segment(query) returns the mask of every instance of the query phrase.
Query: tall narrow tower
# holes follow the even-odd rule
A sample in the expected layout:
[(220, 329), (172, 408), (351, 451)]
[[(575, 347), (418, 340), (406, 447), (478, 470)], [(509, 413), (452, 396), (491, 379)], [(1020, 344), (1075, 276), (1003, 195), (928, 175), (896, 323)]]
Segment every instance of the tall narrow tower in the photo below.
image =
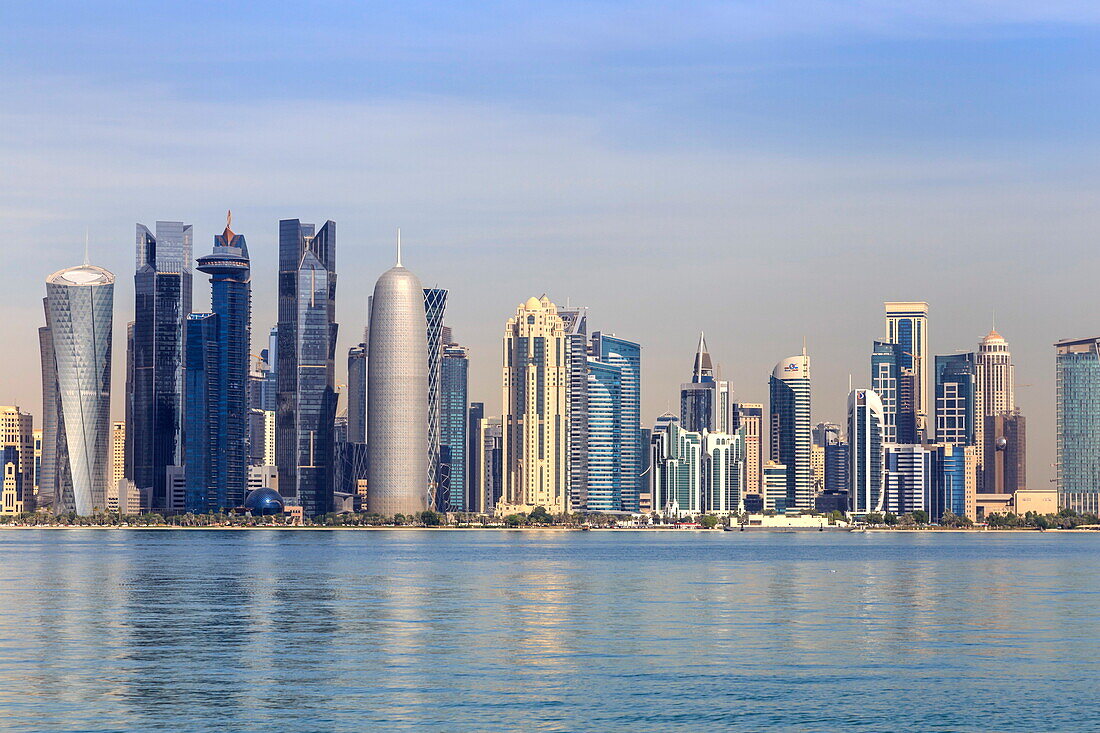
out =
[(106, 485), (109, 478), (110, 405), (114, 275), (105, 269), (86, 264), (53, 273), (46, 281), (47, 295), (45, 299), (46, 327), (40, 330), (43, 368), (43, 399), (44, 403), (43, 468), (47, 472), (42, 485), (42, 504), (53, 506), (57, 512), (74, 511), (81, 516), (106, 507)]
[(929, 413), (928, 404), (928, 374), (927, 333), (929, 306), (927, 302), (885, 302), (885, 307), (888, 342), (896, 344), (900, 347), (899, 363), (902, 380), (907, 376), (912, 376), (912, 399), (916, 420), (916, 429), (919, 435), (925, 432)]
[(335, 385), (335, 353), (337, 334), (335, 317), (336, 273), (336, 223), (329, 220), (317, 231), (313, 225), (293, 219), (279, 221), (279, 313), (277, 359), (276, 453), (279, 475), (279, 490), (282, 495), (297, 498), (307, 515), (314, 516), (330, 512), (334, 485), (334, 426), (337, 404)]
[(781, 360), (774, 368), (770, 381), (770, 434), (771, 438), (770, 453), (772, 461), (784, 465), (787, 475), (787, 508), (813, 509), (814, 503), (811, 462), (810, 385), (809, 358), (805, 353)]
[(1014, 367), (1006, 340), (994, 329), (980, 341), (977, 359), (982, 371), (981, 392), (985, 415), (990, 417), (1015, 410), (1014, 385)]
[(130, 395), (127, 438), (132, 464), (132, 479), (139, 490), (149, 493), (151, 509), (167, 509), (166, 468), (183, 464), (183, 415), (185, 322), (192, 308), (192, 226), (181, 222), (157, 221), (155, 237), (144, 225), (136, 224), (135, 316), (129, 360), (132, 364), (132, 391)]
[(380, 276), (374, 290), (369, 320), (368, 389), (368, 506), (370, 511), (386, 515), (415, 513), (428, 508), (428, 361), (423, 288), (419, 278), (401, 264), (399, 243), (397, 264)]

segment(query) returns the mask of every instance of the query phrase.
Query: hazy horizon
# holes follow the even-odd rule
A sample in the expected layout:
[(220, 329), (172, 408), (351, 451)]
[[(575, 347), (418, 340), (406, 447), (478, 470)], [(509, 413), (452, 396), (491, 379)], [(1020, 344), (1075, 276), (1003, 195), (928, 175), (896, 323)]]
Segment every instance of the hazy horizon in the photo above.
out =
[[(88, 228), (92, 262), (115, 272), (114, 417), (122, 419), (126, 323), (133, 318), (134, 224), (178, 219), (194, 225), (194, 255), (207, 254), (229, 208), (253, 258), (253, 350), (263, 348), (275, 319), (277, 220), (337, 221), (337, 381), (346, 382), (346, 350), (360, 340), (375, 279), (394, 262), (395, 229), (402, 228), (403, 262), (428, 285), (450, 290), (446, 322), (470, 352), (471, 398), (500, 413), (500, 344), (506, 319), (532, 294), (590, 307), (589, 329), (613, 332), (643, 345), (643, 425), (678, 405), (678, 384), (688, 380), (700, 330), (739, 400), (765, 403), (772, 365), (808, 345), (813, 379), (813, 420), (843, 423), (849, 374), (867, 386), (871, 340), (885, 336), (883, 300), (929, 301), (929, 354), (972, 350), (993, 325), (1008, 340), (1016, 367), (1017, 403), (1028, 418), (1029, 485), (1047, 487), (1054, 459), (1054, 340), (1098, 335), (1091, 276), (1099, 264), (1092, 223), (1097, 188), (1100, 9), (1088, 3), (934, 2), (912, 10), (889, 3), (692, 4), (691, 12), (657, 3), (498, 3), (474, 8), (434, 2), (354, 6), (320, 2), (307, 11), (203, 2), (181, 9), (64, 3), (9, 8), (1, 31), (2, 217), (6, 231), (0, 313), (8, 356), (0, 366), (0, 404), (17, 404), (41, 421), (38, 337), (46, 276), (81, 261)], [(208, 309), (209, 285), (195, 272), (194, 310)]]

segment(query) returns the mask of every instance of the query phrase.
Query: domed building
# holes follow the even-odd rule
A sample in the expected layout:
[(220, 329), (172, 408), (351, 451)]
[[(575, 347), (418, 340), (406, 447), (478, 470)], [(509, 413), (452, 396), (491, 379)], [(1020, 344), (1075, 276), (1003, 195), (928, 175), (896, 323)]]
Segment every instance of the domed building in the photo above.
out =
[(283, 499), (277, 491), (271, 488), (264, 487), (252, 490), (246, 497), (243, 505), (246, 512), (254, 516), (268, 516), (284, 513)]

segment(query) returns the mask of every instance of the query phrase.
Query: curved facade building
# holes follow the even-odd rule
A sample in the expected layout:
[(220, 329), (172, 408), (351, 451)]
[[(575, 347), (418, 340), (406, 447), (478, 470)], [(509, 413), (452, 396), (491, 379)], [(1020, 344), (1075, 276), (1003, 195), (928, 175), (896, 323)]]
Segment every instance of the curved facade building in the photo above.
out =
[(850, 392), (847, 404), (849, 447), (849, 498), (851, 511), (858, 514), (883, 510), (884, 505), (885, 445), (885, 414), (882, 401), (875, 391), (867, 389), (857, 389)]
[(106, 487), (109, 476), (111, 361), (114, 275), (102, 268), (86, 264), (56, 272), (46, 279), (45, 317), (47, 325), (39, 332), (42, 351), (44, 407), (43, 464), (51, 467), (51, 475), (46, 478), (42, 505), (52, 505), (57, 512), (75, 511), (79, 516), (106, 509)]
[(369, 317), (368, 394), (368, 510), (386, 515), (417, 513), (428, 508), (428, 365), (424, 294), (419, 278), (401, 265), (399, 259), (397, 265), (384, 273), (376, 283)]
[(771, 431), (770, 452), (771, 460), (787, 467), (787, 509), (814, 509), (814, 503), (811, 460), (811, 413), (810, 362), (808, 356), (804, 353), (781, 360), (775, 367), (770, 380)]

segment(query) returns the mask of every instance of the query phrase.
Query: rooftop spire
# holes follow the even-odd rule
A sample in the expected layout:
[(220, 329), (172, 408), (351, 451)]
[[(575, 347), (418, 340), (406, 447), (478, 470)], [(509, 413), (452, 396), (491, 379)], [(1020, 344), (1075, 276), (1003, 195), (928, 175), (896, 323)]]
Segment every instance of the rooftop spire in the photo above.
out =
[(226, 241), (227, 246), (230, 244), (235, 234), (231, 229), (231, 223), (232, 217), (231, 210), (227, 210), (227, 217), (226, 226), (223, 232), (223, 235)]
[(702, 331), (700, 334), (693, 370), (692, 382), (697, 383), (714, 381), (714, 373), (711, 358), (708, 352), (704, 334)]

